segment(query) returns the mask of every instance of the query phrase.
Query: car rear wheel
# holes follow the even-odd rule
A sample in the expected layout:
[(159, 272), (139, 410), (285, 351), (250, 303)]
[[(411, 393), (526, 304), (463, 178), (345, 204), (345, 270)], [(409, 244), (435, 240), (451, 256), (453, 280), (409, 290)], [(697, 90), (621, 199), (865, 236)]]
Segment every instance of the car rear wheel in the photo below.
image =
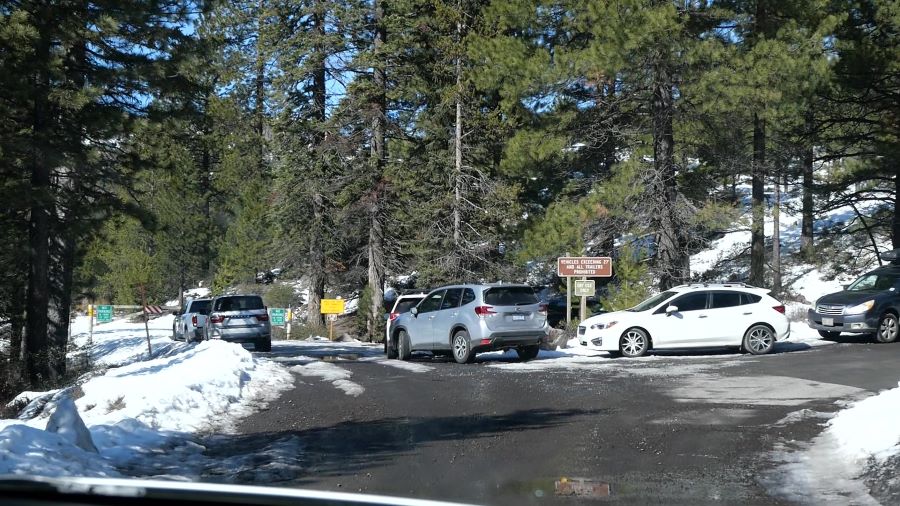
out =
[(271, 338), (266, 340), (262, 340), (255, 343), (255, 351), (264, 352), (271, 352)]
[(819, 330), (818, 332), (820, 336), (826, 339), (835, 339), (839, 338), (841, 333), (837, 331), (829, 331)]
[(773, 349), (775, 341), (774, 332), (768, 327), (764, 325), (753, 325), (745, 334), (743, 341), (743, 349), (754, 355), (761, 355), (769, 353)]
[(537, 344), (532, 346), (527, 346), (517, 347), (516, 351), (521, 361), (528, 361), (536, 358), (539, 353), (540, 348)]
[(408, 334), (407, 334), (405, 330), (401, 330), (398, 335), (397, 343), (398, 347), (398, 354), (397, 359), (407, 361), (411, 356), (411, 352)]
[(891, 313), (887, 313), (881, 317), (875, 336), (878, 343), (890, 343), (896, 341), (898, 337), (898, 331), (900, 331), (900, 327), (897, 316)]
[(634, 358), (642, 356), (646, 353), (649, 347), (649, 336), (644, 330), (637, 328), (630, 328), (621, 337), (619, 345), (619, 350), (623, 356), (630, 358)]
[(452, 346), (452, 350), (453, 356), (457, 363), (463, 364), (474, 362), (475, 354), (472, 349), (468, 332), (464, 331), (460, 331), (453, 335)]

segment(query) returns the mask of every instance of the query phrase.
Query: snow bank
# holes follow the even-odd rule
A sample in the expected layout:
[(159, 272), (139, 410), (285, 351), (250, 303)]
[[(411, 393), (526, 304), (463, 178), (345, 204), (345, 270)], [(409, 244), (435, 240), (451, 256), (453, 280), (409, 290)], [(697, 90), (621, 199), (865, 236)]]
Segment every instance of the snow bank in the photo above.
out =
[[(117, 476), (117, 469), (150, 454), (164, 453), (173, 440), (182, 440), (199, 431), (213, 430), (228, 431), (238, 419), (248, 414), (292, 385), (293, 377), (284, 366), (256, 357), (239, 345), (218, 341), (209, 341), (194, 345), (159, 341), (172, 324), (170, 317), (151, 321), (151, 338), (154, 343), (154, 358), (148, 360), (143, 325), (118, 321), (95, 327), (94, 346), (89, 353), (101, 364), (126, 364), (84, 381), (79, 387), (54, 396), (40, 416), (25, 420), (0, 420), (0, 474), (74, 475), (83, 476)], [(74, 443), (80, 440), (83, 444), (85, 434), (79, 434), (76, 419), (80, 415), (100, 455), (85, 452)], [(49, 425), (61, 428), (59, 434), (43, 430), (51, 416), (54, 421)], [(74, 403), (61, 399), (80, 388), (80, 394)], [(30, 392), (27, 399), (46, 398), (48, 394)]]
[(810, 497), (815, 497), (818, 502), (831, 502), (845, 504), (879, 504), (871, 496), (864, 482), (864, 473), (900, 456), (900, 396), (900, 388), (895, 388), (854, 403), (834, 416), (826, 425), (826, 429), (809, 444), (799, 449), (784, 448), (775, 454), (775, 459), (784, 462), (767, 480), (774, 491), (787, 499), (809, 502)]
[(842, 410), (830, 422), (826, 433), (835, 439), (842, 458), (864, 465), (871, 456), (878, 463), (896, 454), (900, 454), (900, 386), (858, 402), (848, 409)]

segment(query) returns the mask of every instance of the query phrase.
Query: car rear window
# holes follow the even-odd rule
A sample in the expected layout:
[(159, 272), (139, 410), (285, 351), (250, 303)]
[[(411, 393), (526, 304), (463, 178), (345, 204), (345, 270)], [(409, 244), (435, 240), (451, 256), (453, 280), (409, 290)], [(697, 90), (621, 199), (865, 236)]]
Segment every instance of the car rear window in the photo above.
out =
[(210, 305), (211, 301), (205, 300), (207, 301), (195, 301), (190, 305), (189, 310), (190, 312), (203, 314), (205, 315), (209, 313)]
[(532, 288), (515, 286), (516, 287), (502, 287), (490, 288), (484, 291), (484, 303), (490, 305), (505, 306), (509, 306), (527, 304), (537, 304), (538, 300)]
[(411, 298), (405, 298), (397, 302), (394, 312), (399, 314), (409, 312), (409, 310), (420, 302), (424, 297), (413, 297)]
[(216, 298), (214, 310), (217, 311), (230, 311), (253, 310), (264, 309), (263, 300), (258, 296), (230, 296), (217, 299)]
[(760, 302), (762, 298), (760, 295), (753, 294), (747, 293), (742, 293), (742, 304), (746, 305), (747, 304), (754, 304)]
[(742, 292), (713, 292), (712, 305), (712, 309), (733, 307), (742, 305)]

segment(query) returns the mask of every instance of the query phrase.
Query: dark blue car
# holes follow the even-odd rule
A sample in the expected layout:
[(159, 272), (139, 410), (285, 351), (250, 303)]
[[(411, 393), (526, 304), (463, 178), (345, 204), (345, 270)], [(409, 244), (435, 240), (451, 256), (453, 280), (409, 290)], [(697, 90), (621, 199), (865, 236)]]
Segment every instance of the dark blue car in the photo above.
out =
[(900, 308), (900, 263), (898, 259), (900, 250), (893, 250), (882, 255), (882, 260), (891, 261), (890, 265), (880, 267), (861, 276), (842, 291), (826, 295), (817, 300), (814, 307), (808, 311), (808, 324), (826, 338), (836, 338), (843, 332), (862, 334), (872, 334), (878, 342), (887, 343), (896, 341), (898, 337)]

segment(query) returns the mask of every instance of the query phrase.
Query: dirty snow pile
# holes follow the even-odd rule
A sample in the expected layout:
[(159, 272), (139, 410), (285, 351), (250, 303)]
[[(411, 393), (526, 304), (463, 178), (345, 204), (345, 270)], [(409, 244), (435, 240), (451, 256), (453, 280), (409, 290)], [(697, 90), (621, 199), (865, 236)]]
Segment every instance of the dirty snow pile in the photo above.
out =
[[(168, 342), (154, 350), (154, 358), (148, 360), (144, 325), (116, 321), (95, 327), (93, 356), (99, 363), (114, 362), (120, 366), (90, 378), (75, 387), (46, 393), (24, 393), (19, 397), (31, 402), (17, 420), (0, 420), (0, 474), (117, 476), (121, 467), (154, 454), (165, 453), (174, 441), (182, 440), (199, 431), (229, 430), (236, 421), (292, 385), (292, 376), (285, 367), (256, 357), (238, 345), (216, 341), (190, 345)], [(151, 335), (160, 335), (160, 329), (172, 329), (170, 316), (151, 321)]]
[(877, 504), (861, 481), (867, 470), (888, 464), (888, 459), (896, 461), (900, 455), (900, 393), (900, 386), (854, 403), (850, 407), (839, 412), (827, 423), (827, 428), (805, 448), (799, 451), (786, 453), (779, 456), (786, 462), (779, 471), (777, 491), (788, 499), (803, 500), (817, 496), (825, 502), (835, 502), (859, 504)]

